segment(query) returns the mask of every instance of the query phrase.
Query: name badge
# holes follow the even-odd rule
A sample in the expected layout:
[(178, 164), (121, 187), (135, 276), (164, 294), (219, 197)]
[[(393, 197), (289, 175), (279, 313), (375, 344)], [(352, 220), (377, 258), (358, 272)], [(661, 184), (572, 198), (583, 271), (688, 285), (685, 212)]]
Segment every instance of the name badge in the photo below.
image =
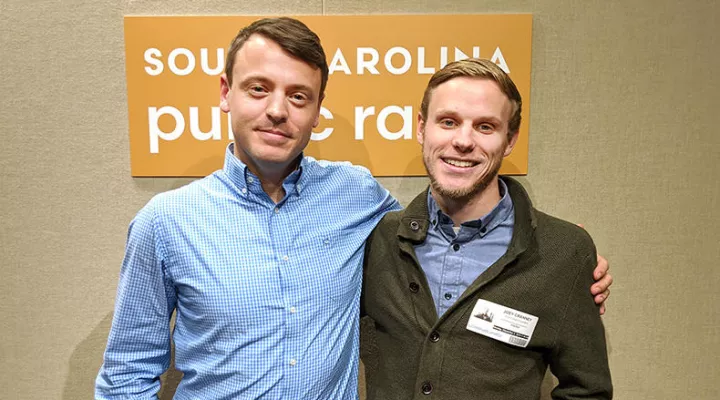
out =
[(491, 302), (479, 298), (474, 308), (467, 325), (467, 329), (477, 333), (508, 344), (520, 347), (525, 348), (529, 342), (531, 338), (537, 323), (538, 317)]

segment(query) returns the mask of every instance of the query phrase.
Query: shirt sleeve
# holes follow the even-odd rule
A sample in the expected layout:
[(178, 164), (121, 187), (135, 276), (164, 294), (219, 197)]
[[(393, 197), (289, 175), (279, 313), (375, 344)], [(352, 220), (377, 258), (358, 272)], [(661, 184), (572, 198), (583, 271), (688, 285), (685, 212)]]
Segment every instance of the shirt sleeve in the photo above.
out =
[(379, 183), (365, 167), (355, 166), (366, 174), (365, 185), (368, 187), (363, 190), (371, 196), (370, 204), (373, 204), (375, 208), (374, 210), (373, 227), (379, 222), (386, 213), (393, 211), (398, 211), (402, 209), (402, 207), (398, 201), (392, 196), (388, 190)]
[(402, 207), (395, 197), (392, 196), (388, 190), (383, 187), (380, 183), (377, 183), (378, 189), (380, 193), (379, 199), (380, 198), (378, 210), (378, 215), (375, 222), (375, 226), (379, 222), (386, 213), (393, 211), (398, 211), (402, 209)]
[(596, 303), (594, 302), (589, 288), (593, 282), (592, 273), (596, 263), (594, 246), (590, 243), (592, 253), (577, 257), (582, 260), (582, 266), (575, 280), (566, 308), (565, 316), (550, 360), (550, 367), (559, 382), (552, 392), (552, 399), (612, 399), (613, 390), (608, 362), (604, 327)]
[(165, 270), (163, 244), (158, 231), (156, 214), (151, 201), (131, 222), (128, 232), (125, 254), (121, 270), (112, 325), (104, 357), (104, 361), (96, 380), (95, 399), (156, 399), (160, 386), (159, 376), (170, 366), (170, 329), (169, 322), (176, 303), (175, 289)]

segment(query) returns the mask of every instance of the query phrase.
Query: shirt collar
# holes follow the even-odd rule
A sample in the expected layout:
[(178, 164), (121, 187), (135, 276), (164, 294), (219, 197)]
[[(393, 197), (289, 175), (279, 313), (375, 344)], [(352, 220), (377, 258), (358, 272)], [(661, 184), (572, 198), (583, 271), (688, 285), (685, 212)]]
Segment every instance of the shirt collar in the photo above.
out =
[(442, 211), (429, 190), (427, 196), (428, 207), (430, 219), (431, 227), (437, 231), (442, 232), (450, 238), (454, 238), (458, 235), (458, 240), (464, 241), (469, 240), (477, 234), (483, 237), (490, 232), (508, 218), (513, 212), (513, 204), (506, 185), (502, 179), (498, 179), (498, 183), (501, 196), (500, 200), (492, 210), (479, 219), (465, 222), (461, 224), (461, 230), (457, 234), (452, 230), (453, 222), (451, 218)]
[[(238, 189), (242, 195), (246, 196), (248, 191), (259, 194), (263, 191), (259, 179), (248, 169), (246, 164), (236, 157), (234, 153), (234, 143), (231, 142), (226, 148), (224, 164), (223, 170), (230, 180)], [(305, 185), (307, 174), (302, 173), (304, 169), (308, 167), (308, 161), (301, 152), (299, 166), (290, 174), (284, 179), (283, 186), (287, 197), (294, 194), (300, 195)]]

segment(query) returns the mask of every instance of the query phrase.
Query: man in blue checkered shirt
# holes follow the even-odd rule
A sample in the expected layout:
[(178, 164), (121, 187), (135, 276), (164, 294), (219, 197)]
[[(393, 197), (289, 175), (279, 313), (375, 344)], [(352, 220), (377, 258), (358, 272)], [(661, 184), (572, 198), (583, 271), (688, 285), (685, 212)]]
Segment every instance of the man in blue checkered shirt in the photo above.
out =
[[(234, 141), (226, 151), (224, 168), (181, 188), (155, 196), (134, 218), (129, 230), (116, 301), (115, 313), (102, 367), (96, 381), (96, 399), (157, 399), (161, 375), (170, 365), (171, 336), (176, 346), (175, 367), (185, 374), (175, 394), (175, 399), (357, 399), (359, 301), (365, 240), (384, 213), (401, 208), (395, 199), (373, 179), (368, 170), (345, 163), (318, 161), (302, 154), (317, 123), (328, 75), (327, 61), (318, 37), (302, 23), (291, 18), (261, 19), (240, 31), (228, 50), (225, 72), (221, 78), (221, 110), (231, 113)], [(169, 322), (176, 311), (176, 327), (171, 331)]]

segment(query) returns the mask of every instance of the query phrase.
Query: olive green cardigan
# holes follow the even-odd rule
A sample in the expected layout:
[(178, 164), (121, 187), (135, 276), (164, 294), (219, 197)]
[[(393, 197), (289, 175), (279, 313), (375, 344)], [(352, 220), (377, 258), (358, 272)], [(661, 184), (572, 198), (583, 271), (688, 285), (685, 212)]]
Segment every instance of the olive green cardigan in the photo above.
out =
[[(541, 383), (548, 365), (560, 382), (552, 393), (555, 399), (611, 399), (612, 391), (603, 324), (589, 290), (596, 261), (595, 248), (589, 235), (579, 227), (535, 210), (522, 185), (503, 176), (514, 204), (515, 223), (511, 242), (506, 253), (477, 279), (445, 314), (438, 318), (428, 284), (414, 251), (414, 245), (424, 242), (429, 224), (426, 191), (417, 196), (405, 210), (386, 215), (368, 240), (366, 248), (362, 313), (374, 320), (374, 329), (365, 329), (362, 336), (363, 360), (365, 364), (368, 400), (437, 399), (447, 400), (488, 399), (539, 399)], [(540, 317), (527, 348), (515, 347), (467, 330), (467, 323), (474, 305), (480, 298)]]

